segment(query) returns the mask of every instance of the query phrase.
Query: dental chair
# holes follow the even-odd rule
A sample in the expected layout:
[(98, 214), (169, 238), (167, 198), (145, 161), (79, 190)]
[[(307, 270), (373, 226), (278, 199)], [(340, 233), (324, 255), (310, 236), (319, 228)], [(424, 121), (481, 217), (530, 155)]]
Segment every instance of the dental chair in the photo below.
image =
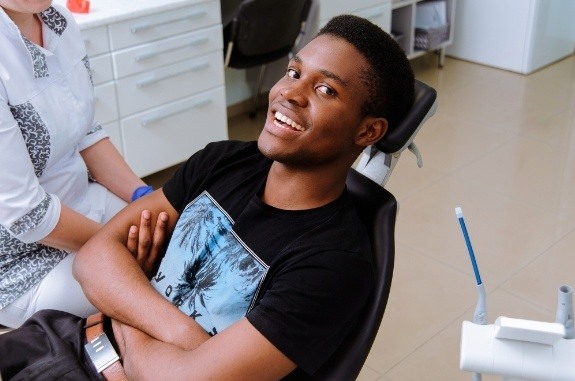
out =
[(402, 152), (407, 149), (415, 153), (420, 168), (422, 164), (421, 157), (413, 141), (423, 123), (435, 113), (437, 107), (435, 90), (422, 82), (416, 80), (414, 103), (405, 118), (399, 125), (392, 127), (382, 140), (365, 150), (355, 168), (350, 169), (347, 178), (347, 188), (356, 206), (360, 218), (367, 228), (371, 242), (376, 273), (376, 285), (353, 330), (336, 351), (312, 378), (316, 381), (350, 381), (356, 379), (364, 364), (380, 327), (390, 291), (394, 264), (394, 232), (398, 205), (393, 195), (383, 188)]

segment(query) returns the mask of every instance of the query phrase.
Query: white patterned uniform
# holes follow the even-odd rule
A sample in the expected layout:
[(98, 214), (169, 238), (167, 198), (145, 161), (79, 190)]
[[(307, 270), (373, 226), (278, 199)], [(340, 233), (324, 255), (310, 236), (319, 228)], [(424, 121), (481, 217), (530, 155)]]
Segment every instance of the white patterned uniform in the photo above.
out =
[(70, 253), (36, 243), (50, 234), (58, 222), (62, 203), (97, 222), (102, 222), (108, 190), (101, 186), (89, 181), (88, 170), (79, 152), (108, 136), (94, 120), (94, 96), (88, 59), (79, 29), (67, 9), (58, 5), (54, 5), (38, 15), (42, 21), (43, 47), (38, 46), (26, 39), (4, 10), (0, 8), (0, 274), (0, 311), (36, 285)]

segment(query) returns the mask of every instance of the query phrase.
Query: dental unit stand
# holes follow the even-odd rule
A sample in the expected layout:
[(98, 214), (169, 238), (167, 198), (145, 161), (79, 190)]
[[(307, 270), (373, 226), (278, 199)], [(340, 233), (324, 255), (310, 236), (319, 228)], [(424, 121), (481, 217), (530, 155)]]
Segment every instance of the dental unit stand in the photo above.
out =
[(460, 207), (455, 210), (464, 234), (478, 284), (479, 298), (472, 322), (464, 321), (462, 325), (460, 356), (460, 368), (465, 371), (473, 372), (472, 381), (480, 381), (482, 373), (502, 376), (504, 381), (575, 381), (575, 338), (572, 295), (574, 290), (568, 285), (560, 286), (558, 290), (557, 310), (555, 322), (545, 322), (510, 318), (502, 316), (498, 317), (494, 324), (487, 324), (486, 303), (485, 292), (483, 288)]

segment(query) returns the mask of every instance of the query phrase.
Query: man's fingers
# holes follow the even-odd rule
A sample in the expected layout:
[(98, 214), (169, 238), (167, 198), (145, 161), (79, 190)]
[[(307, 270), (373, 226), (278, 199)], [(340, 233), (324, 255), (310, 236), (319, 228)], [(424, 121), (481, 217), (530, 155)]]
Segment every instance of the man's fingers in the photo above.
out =
[(154, 231), (149, 254), (146, 265), (146, 271), (149, 275), (153, 269), (164, 246), (166, 235), (168, 216), (166, 212), (161, 212), (158, 217)]
[(150, 248), (151, 244), (152, 237), (151, 228), (151, 212), (145, 209), (141, 214), (140, 226), (138, 240), (138, 256), (146, 256)]
[(166, 240), (168, 225), (168, 214), (164, 212), (159, 213), (153, 231), (151, 222), (152, 214), (148, 209), (141, 212), (140, 226), (131, 226), (128, 233), (128, 237), (126, 246), (133, 255), (144, 272), (149, 277), (164, 246)]
[(132, 255), (136, 256), (137, 255), (138, 245), (138, 227), (134, 225), (133, 225), (129, 228), (127, 242), (126, 246)]
[(154, 250), (159, 251), (161, 250), (165, 242), (167, 226), (168, 222), (168, 214), (165, 212), (161, 212), (158, 217), (158, 218), (154, 232), (152, 243)]

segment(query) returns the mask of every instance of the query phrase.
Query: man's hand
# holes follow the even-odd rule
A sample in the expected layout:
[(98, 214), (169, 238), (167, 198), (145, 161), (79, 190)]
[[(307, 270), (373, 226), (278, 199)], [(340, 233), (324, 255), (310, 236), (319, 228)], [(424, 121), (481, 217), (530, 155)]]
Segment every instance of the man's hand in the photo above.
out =
[(168, 225), (168, 214), (164, 212), (159, 213), (153, 233), (151, 221), (152, 215), (149, 210), (144, 210), (141, 214), (140, 223), (139, 227), (135, 225), (131, 226), (128, 232), (128, 236), (126, 246), (135, 258), (145, 274), (150, 279), (156, 269), (160, 255), (166, 241), (166, 233)]

